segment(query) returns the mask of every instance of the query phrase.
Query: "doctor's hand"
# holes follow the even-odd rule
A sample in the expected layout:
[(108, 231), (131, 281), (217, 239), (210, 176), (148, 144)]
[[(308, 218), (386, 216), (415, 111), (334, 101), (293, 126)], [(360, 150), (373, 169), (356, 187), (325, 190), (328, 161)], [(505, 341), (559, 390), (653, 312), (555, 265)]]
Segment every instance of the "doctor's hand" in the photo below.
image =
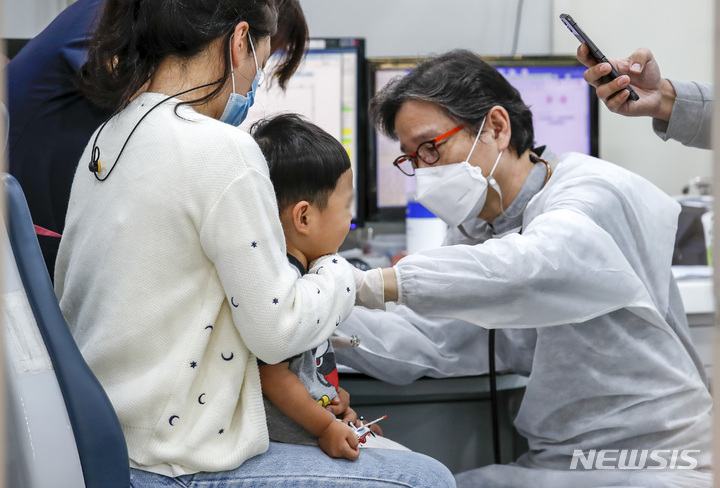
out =
[(362, 271), (356, 268), (353, 269), (356, 287), (356, 305), (360, 305), (372, 309), (380, 309), (385, 310), (385, 302), (391, 301), (394, 302), (399, 300), (399, 289), (395, 269), (391, 268), (378, 268), (368, 271)]
[(367, 271), (363, 271), (357, 268), (353, 267), (353, 272), (356, 288), (356, 305), (360, 305), (370, 309), (380, 309), (385, 310), (384, 289), (384, 283), (381, 268), (377, 268)]
[[(660, 76), (660, 69), (651, 51), (646, 48), (640, 48), (628, 57), (609, 60), (617, 69), (621, 76), (609, 82), (603, 82), (602, 77), (610, 73), (612, 67), (607, 63), (597, 63), (590, 55), (586, 43), (578, 46), (576, 58), (583, 64), (589, 68), (584, 75), (585, 80), (596, 88), (597, 95), (606, 105), (613, 112), (628, 116), (649, 116), (665, 121), (669, 121), (676, 96), (675, 90), (670, 82)], [(629, 99), (629, 92), (625, 89), (628, 85), (632, 86), (639, 96), (639, 100), (635, 101)]]

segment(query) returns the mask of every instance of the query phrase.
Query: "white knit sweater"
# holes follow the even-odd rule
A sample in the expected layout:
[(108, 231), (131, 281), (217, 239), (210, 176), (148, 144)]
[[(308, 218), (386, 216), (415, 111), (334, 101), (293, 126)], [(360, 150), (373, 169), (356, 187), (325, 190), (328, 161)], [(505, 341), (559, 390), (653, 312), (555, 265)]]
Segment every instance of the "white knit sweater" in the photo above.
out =
[[(72, 188), (66, 223), (56, 265), (55, 286), (62, 310), (82, 353), (114, 405), (126, 437), (132, 464), (167, 475), (232, 469), (268, 448), (268, 440), (256, 357), (272, 364), (319, 345), (352, 310), (356, 291), (350, 265), (336, 254), (316, 260), (309, 273), (300, 279), (286, 258), (285, 243), (266, 163), (254, 140), (244, 131), (201, 115), (185, 105), (173, 113), (178, 100), (170, 100), (153, 111), (136, 129), (109, 179), (100, 183), (87, 168), (94, 134), (79, 164)], [(144, 93), (104, 128), (97, 143), (101, 150), (102, 177), (106, 176), (135, 123), (165, 95)]]

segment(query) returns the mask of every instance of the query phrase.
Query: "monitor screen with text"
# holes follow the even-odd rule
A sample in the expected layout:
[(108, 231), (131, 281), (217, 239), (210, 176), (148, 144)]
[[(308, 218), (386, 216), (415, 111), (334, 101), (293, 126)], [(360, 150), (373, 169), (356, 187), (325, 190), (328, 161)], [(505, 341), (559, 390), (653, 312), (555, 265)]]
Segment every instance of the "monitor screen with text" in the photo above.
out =
[[(364, 44), (363, 39), (310, 39), (308, 50), (299, 68), (289, 81), (284, 92), (276, 82), (267, 80), (258, 88), (254, 103), (242, 127), (249, 131), (255, 121), (282, 113), (297, 113), (322, 128), (341, 143), (349, 155), (355, 179), (355, 200), (354, 207), (355, 223), (360, 222), (362, 216), (359, 210), (363, 208), (359, 203), (363, 197), (362, 172), (366, 166), (367, 148), (367, 87), (365, 71)], [(272, 71), (272, 65), (276, 58), (271, 58), (266, 69), (268, 73)]]
[[(582, 78), (586, 68), (573, 59), (563, 58), (533, 58), (508, 60), (493, 58), (487, 60), (518, 90), (523, 100), (533, 113), (535, 146), (547, 146), (559, 156), (567, 152), (577, 152), (597, 156), (597, 100), (591, 88)], [(377, 132), (375, 136), (375, 180), (371, 186), (375, 191), (374, 207), (370, 212), (372, 217), (400, 218), (407, 201), (407, 195), (414, 192), (414, 178), (403, 175), (392, 163), (401, 153), (399, 143)], [(406, 61), (395, 63), (384, 61), (373, 66), (374, 94), (394, 78), (404, 76), (412, 70)]]

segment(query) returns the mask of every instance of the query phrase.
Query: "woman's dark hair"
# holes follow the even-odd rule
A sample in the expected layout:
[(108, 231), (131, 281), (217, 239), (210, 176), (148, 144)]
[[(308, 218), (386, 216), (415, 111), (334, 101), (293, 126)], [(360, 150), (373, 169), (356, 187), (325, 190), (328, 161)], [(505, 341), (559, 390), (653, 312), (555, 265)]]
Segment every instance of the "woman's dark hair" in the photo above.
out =
[[(215, 40), (222, 39), (227, 46), (237, 24), (245, 20), (250, 26), (248, 34), (255, 40), (275, 35), (278, 24), (278, 13), (275, 0), (107, 0), (103, 13), (91, 42), (87, 61), (81, 70), (78, 79), (79, 88), (92, 101), (102, 107), (118, 110), (124, 107), (149, 79), (162, 61), (170, 55), (188, 60), (201, 52)], [(286, 45), (292, 47), (285, 53), (286, 61), (276, 75), (281, 79), (287, 80), (297, 67), (305, 47), (300, 36), (289, 37)], [(230, 56), (226, 49), (224, 72), (219, 82), (217, 88), (207, 95), (190, 103), (201, 103), (212, 99), (221, 92), (230, 75)], [(307, 29), (304, 17), (297, 17), (298, 4), (288, 11), (292, 18), (283, 20), (283, 24), (292, 31)], [(295, 4), (298, 0), (289, 0), (283, 3)]]
[(347, 152), (340, 142), (319, 127), (294, 114), (283, 114), (259, 121), (252, 126), (251, 133), (257, 142), (267, 161), (280, 212), (300, 201), (305, 200), (323, 209), (327, 206), (329, 197), (334, 190), (341, 175), (351, 168), (351, 163)]
[(370, 101), (370, 116), (374, 124), (380, 131), (397, 140), (395, 121), (398, 112), (404, 103), (411, 100), (424, 100), (438, 105), (450, 119), (459, 124), (464, 122), (469, 130), (478, 131), (483, 119), (493, 106), (502, 106), (508, 113), (511, 126), (511, 135), (510, 146), (519, 156), (534, 146), (534, 137), (531, 111), (524, 103), (518, 91), (494, 68), (468, 50), (456, 50), (426, 60), (406, 76), (392, 80)]
[(278, 81), (280, 87), (285, 89), (287, 83), (302, 61), (309, 36), (308, 28), (305, 16), (298, 0), (275, 0), (278, 13), (278, 24), (277, 33), (271, 39), (271, 52), (282, 51), (283, 57), (275, 68), (272, 77)]

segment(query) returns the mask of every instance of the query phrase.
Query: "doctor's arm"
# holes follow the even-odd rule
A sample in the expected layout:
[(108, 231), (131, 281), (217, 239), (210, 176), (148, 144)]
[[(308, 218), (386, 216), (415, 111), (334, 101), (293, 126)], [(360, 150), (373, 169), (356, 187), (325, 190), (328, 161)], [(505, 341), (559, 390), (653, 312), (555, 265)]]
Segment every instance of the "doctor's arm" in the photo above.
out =
[(630, 305), (646, 303), (646, 291), (613, 238), (590, 218), (575, 210), (561, 208), (540, 215), (520, 234), (514, 234), (473, 246), (459, 245), (428, 250), (406, 257), (396, 265), (400, 294), (400, 303), (423, 315), (461, 319), (487, 328), (522, 327), (539, 327), (581, 322)]
[[(485, 374), (489, 371), (487, 355), (482, 353), (488, 349), (488, 335), (485, 329), (460, 320), (422, 316), (403, 306), (398, 306), (391, 312), (355, 307), (351, 315), (338, 327), (337, 332), (344, 337), (356, 336), (360, 338), (359, 347), (335, 348), (337, 362), (389, 383), (401, 385), (409, 384), (425, 375), (436, 378)], [(498, 370), (506, 369), (498, 359)]]

